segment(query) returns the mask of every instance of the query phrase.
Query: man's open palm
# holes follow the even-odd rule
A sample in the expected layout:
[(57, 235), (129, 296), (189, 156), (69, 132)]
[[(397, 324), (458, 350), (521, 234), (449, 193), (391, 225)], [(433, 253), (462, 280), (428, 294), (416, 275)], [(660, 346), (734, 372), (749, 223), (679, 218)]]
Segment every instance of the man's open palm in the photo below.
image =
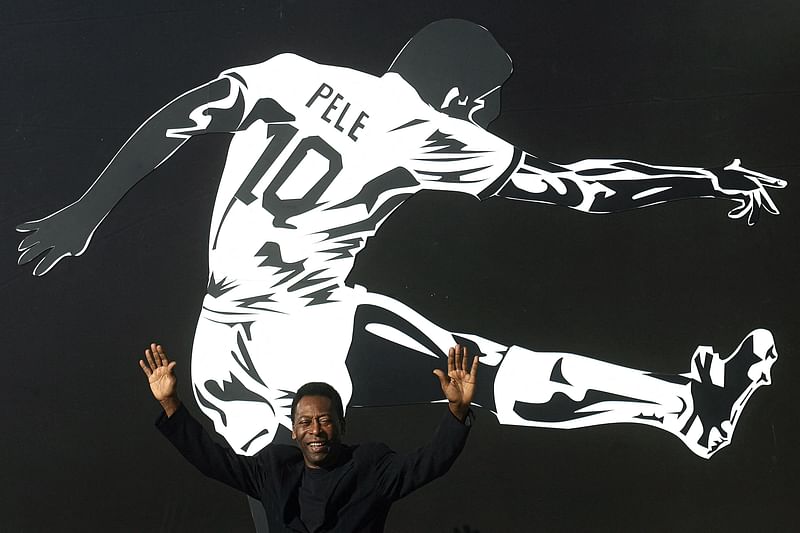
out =
[(170, 363), (161, 345), (151, 344), (150, 348), (145, 350), (145, 355), (147, 362), (143, 360), (139, 360), (139, 364), (148, 379), (153, 396), (160, 402), (175, 397), (177, 380), (173, 370), (176, 364), (175, 360)]
[(466, 347), (458, 345), (449, 349), (448, 358), (448, 371), (446, 377), (442, 370), (436, 368), (434, 372), (439, 379), (442, 390), (449, 403), (454, 405), (463, 410), (468, 409), (473, 399), (477, 380), (478, 356), (473, 358), (471, 369), (467, 370), (469, 359)]

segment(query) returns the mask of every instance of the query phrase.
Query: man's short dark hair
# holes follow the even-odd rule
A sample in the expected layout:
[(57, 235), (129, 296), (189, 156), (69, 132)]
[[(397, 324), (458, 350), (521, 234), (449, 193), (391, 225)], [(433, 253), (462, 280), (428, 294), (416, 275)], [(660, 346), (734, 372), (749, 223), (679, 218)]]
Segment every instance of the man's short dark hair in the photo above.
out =
[(344, 411), (342, 401), (339, 394), (330, 384), (322, 382), (312, 382), (302, 385), (296, 392), (291, 405), (291, 420), (294, 422), (296, 407), (302, 397), (307, 396), (320, 396), (328, 398), (332, 404), (340, 421), (344, 421)]

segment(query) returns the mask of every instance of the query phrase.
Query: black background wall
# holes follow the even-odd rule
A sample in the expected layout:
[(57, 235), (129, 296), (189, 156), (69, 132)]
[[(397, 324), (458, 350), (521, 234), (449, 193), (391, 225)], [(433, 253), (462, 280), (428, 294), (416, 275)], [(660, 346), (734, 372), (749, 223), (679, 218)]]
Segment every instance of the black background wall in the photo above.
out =
[[(727, 219), (725, 202), (688, 201), (609, 216), (589, 216), (559, 208), (432, 193), (413, 198), (385, 224), (358, 260), (351, 281), (403, 301), (443, 326), (541, 350), (571, 351), (642, 369), (688, 372), (689, 357), (698, 344), (712, 344), (725, 355), (755, 326), (773, 330), (780, 355), (771, 387), (760, 390), (744, 412), (732, 445), (708, 461), (695, 457), (677, 439), (648, 427), (612, 426), (566, 431), (501, 427), (488, 412), (480, 416), (465, 453), (450, 474), (396, 505), (389, 519), (388, 531), (789, 531), (796, 522), (800, 446), (798, 290), (800, 67), (800, 5), (789, 1), (409, 2), (254, 2), (144, 1), (129, 3), (40, 1), (0, 6), (0, 158), (3, 178), (0, 199), (0, 286), (3, 359), (0, 369), (1, 530), (6, 531), (251, 531), (252, 524), (244, 497), (196, 473), (151, 427), (157, 410), (135, 361), (152, 338), (164, 342), (179, 361), (182, 397), (192, 406), (188, 370), (192, 336), (206, 281), (206, 244), (212, 204), (227, 145), (225, 135), (197, 137), (131, 192), (107, 219), (83, 257), (62, 262), (43, 279), (16, 265), (17, 223), (45, 216), (77, 198), (92, 182), (132, 131), (163, 103), (232, 66), (257, 62), (285, 50), (317, 60), (380, 74), (409, 37), (428, 22), (445, 17), (464, 17), (488, 27), (513, 58), (516, 71), (505, 87), (503, 113), (490, 130), (537, 155), (560, 163), (586, 158), (621, 157), (667, 165), (720, 166), (739, 156), (747, 167), (790, 180), (790, 187), (772, 195), (783, 212), (752, 227)], [(425, 440), (440, 414), (439, 407), (414, 406), (351, 411), (349, 440), (383, 439), (398, 449), (411, 449)]]

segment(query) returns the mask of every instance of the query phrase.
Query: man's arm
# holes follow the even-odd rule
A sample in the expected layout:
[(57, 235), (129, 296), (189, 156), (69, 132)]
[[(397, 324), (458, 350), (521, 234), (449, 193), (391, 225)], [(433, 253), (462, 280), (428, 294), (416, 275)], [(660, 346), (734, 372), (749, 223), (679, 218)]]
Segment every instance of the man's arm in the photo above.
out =
[(416, 489), (441, 476), (447, 472), (463, 449), (470, 428), (467, 420), (477, 381), (478, 357), (473, 358), (471, 369), (467, 370), (469, 360), (466, 347), (457, 346), (449, 350), (447, 374), (438, 369), (434, 371), (439, 380), (444, 395), (448, 401), (449, 413), (445, 414), (432, 439), (427, 445), (409, 454), (387, 453), (378, 464), (378, 489), (382, 495), (391, 500), (399, 499)]
[(81, 255), (86, 249), (94, 232), (110, 211), (133, 186), (177, 151), (191, 136), (202, 133), (235, 131), (243, 120), (244, 106), (238, 83), (227, 77), (221, 77), (179, 96), (151, 116), (133, 133), (92, 185), (77, 201), (42, 219), (23, 223), (16, 227), (18, 231), (29, 233), (19, 245), (19, 264), (28, 263), (44, 252), (40, 260), (33, 270), (34, 275), (43, 275), (64, 257)]
[(175, 361), (169, 361), (161, 345), (151, 344), (150, 348), (144, 351), (146, 360), (139, 360), (139, 364), (148, 379), (152, 394), (164, 410), (164, 414), (157, 422), (158, 429), (167, 437), (183, 456), (205, 475), (218, 480), (257, 499), (261, 498), (262, 482), (263, 478), (258, 458), (237, 455), (231, 449), (215, 443), (199, 422), (194, 419), (179, 399), (177, 393), (177, 379), (174, 373)]
[(656, 166), (628, 160), (586, 160), (564, 165), (555, 164), (523, 152), (517, 152), (519, 162), (506, 179), (501, 181), (484, 193), (483, 197), (496, 196), (504, 198), (566, 206), (587, 213), (602, 214), (649, 206), (675, 200), (691, 198), (720, 198), (736, 202), (737, 206), (728, 213), (731, 218), (748, 217), (748, 225), (754, 225), (762, 208), (776, 216), (779, 212), (765, 188), (784, 188), (788, 182), (743, 168), (738, 159), (724, 168), (708, 169), (685, 167)]

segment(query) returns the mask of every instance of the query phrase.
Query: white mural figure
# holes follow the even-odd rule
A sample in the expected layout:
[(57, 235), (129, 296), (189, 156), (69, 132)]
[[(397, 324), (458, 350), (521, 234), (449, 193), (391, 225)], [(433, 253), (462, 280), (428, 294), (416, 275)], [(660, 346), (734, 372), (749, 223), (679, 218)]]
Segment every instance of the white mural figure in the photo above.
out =
[(716, 198), (737, 203), (728, 216), (755, 223), (761, 210), (779, 214), (765, 187), (784, 187), (786, 182), (744, 168), (738, 160), (721, 169), (657, 166), (629, 160), (589, 160), (557, 165), (517, 148), (484, 129), (499, 113), (499, 89), (511, 73), (511, 60), (486, 29), (467, 21), (445, 20), (428, 25), (408, 42), (382, 77), (346, 68), (319, 64), (292, 54), (281, 54), (259, 64), (234, 68), (171, 101), (139, 127), (80, 199), (46, 218), (21, 224), (20, 264), (38, 260), (32, 273), (43, 276), (62, 258), (83, 254), (101, 221), (132, 186), (171, 156), (192, 136), (212, 132), (233, 133), (213, 212), (208, 249), (209, 280), (196, 331), (190, 369), (197, 402), (235, 451), (252, 455), (273, 440), (279, 425), (290, 427), (289, 408), (293, 391), (307, 381), (329, 381), (350, 405), (380, 405), (390, 397), (410, 402), (439, 401), (434, 382), (428, 390), (416, 379), (420, 367), (438, 368), (455, 341), (482, 355), (483, 389), (478, 392), (479, 405), (495, 413), (501, 424), (569, 428), (611, 423), (640, 423), (677, 435), (694, 454), (707, 458), (729, 443), (741, 411), (756, 389), (769, 383), (777, 355), (770, 331), (752, 330), (730, 356), (722, 358), (710, 347), (700, 346), (676, 375), (657, 375), (569, 353), (544, 353), (520, 346), (505, 346), (476, 335), (446, 331), (397, 300), (345, 283), (357, 255), (393, 211), (419, 190), (437, 190), (563, 206), (585, 213), (605, 214), (687, 198)]

